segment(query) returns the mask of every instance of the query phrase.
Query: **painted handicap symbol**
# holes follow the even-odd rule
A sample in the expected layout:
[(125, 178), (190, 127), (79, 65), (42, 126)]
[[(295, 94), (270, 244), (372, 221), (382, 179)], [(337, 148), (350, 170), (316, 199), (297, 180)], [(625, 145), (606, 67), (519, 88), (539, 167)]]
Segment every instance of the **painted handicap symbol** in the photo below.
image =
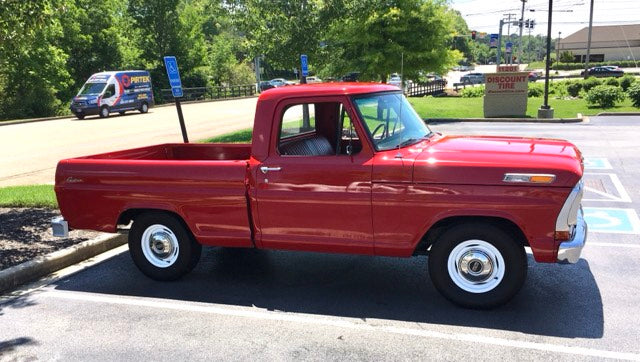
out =
[(584, 168), (587, 169), (612, 169), (612, 167), (607, 158), (599, 157), (585, 157), (583, 162), (584, 164)]
[(589, 232), (615, 233), (640, 234), (640, 220), (635, 210), (634, 209), (583, 207), (584, 217), (587, 223)]

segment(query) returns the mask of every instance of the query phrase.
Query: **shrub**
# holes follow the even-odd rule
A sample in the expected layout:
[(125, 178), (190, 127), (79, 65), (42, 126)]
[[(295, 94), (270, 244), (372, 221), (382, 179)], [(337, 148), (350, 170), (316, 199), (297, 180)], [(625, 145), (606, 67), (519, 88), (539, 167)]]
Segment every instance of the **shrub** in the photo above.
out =
[(615, 86), (607, 85), (597, 85), (589, 90), (586, 96), (586, 100), (589, 105), (596, 105), (602, 108), (610, 108), (614, 106), (616, 102), (624, 100), (625, 95), (621, 88)]
[(557, 97), (564, 97), (568, 94), (567, 89), (567, 82), (565, 81), (558, 81), (550, 83), (550, 88), (549, 93), (552, 94)]
[(528, 88), (528, 97), (539, 97), (543, 96), (544, 92), (544, 84), (542, 83), (529, 83)]
[(634, 76), (628, 74), (620, 78), (620, 87), (625, 91), (627, 91), (629, 88), (636, 80)]
[(604, 79), (604, 84), (609, 85), (616, 86), (616, 87), (620, 86), (619, 80), (618, 79), (613, 77), (609, 77), (609, 78)]
[(574, 97), (578, 97), (582, 88), (582, 84), (581, 80), (576, 82), (568, 82), (567, 87), (567, 91), (570, 96)]
[(587, 92), (592, 88), (594, 87), (602, 84), (602, 81), (599, 79), (594, 77), (590, 77), (585, 80), (582, 81), (582, 87), (585, 92)]
[(631, 100), (634, 107), (640, 107), (640, 82), (636, 82), (628, 88), (627, 93), (627, 94)]
[(478, 86), (474, 87), (469, 87), (462, 89), (460, 93), (462, 97), (469, 98), (481, 97), (484, 96), (485, 88), (484, 86)]

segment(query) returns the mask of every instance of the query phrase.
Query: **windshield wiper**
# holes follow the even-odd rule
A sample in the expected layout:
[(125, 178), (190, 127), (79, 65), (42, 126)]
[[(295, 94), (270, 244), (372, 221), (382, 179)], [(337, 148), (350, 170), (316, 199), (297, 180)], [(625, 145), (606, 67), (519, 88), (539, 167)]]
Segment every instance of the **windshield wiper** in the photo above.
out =
[(421, 137), (417, 138), (411, 138), (407, 139), (400, 143), (397, 147), (400, 148), (408, 146), (419, 142), (425, 140), (429, 139), (433, 134), (433, 132), (430, 132), (430, 133)]

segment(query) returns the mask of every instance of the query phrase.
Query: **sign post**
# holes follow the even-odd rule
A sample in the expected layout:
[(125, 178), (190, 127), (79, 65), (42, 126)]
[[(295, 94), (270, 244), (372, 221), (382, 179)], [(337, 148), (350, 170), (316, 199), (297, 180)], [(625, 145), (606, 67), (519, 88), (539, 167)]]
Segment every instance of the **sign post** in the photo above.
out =
[[(306, 78), (309, 74), (308, 69), (308, 60), (306, 54), (300, 54), (301, 69), (301, 73), (300, 71), (301, 76), (300, 83), (302, 84), (306, 84)], [(308, 104), (303, 104), (303, 129), (307, 130), (311, 129), (310, 125), (309, 110)]]
[(175, 100), (178, 115), (182, 134), (184, 143), (189, 143), (188, 139), (185, 125), (180, 102), (180, 98), (183, 97), (183, 92), (182, 87), (177, 61), (175, 56), (165, 56), (164, 61), (167, 73), (168, 78), (171, 88), (172, 94)]

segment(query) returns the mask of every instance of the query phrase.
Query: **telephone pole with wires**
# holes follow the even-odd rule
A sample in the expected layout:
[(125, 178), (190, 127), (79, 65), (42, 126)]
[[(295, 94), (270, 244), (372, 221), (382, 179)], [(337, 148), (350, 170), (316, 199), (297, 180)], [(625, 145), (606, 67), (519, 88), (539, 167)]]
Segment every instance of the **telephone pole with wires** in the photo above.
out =
[(524, 18), (525, 4), (527, 0), (521, 0), (522, 4), (521, 12), (521, 16), (519, 22), (519, 42), (517, 60), (517, 64), (521, 64), (521, 61), (523, 49), (522, 32), (523, 34)]

